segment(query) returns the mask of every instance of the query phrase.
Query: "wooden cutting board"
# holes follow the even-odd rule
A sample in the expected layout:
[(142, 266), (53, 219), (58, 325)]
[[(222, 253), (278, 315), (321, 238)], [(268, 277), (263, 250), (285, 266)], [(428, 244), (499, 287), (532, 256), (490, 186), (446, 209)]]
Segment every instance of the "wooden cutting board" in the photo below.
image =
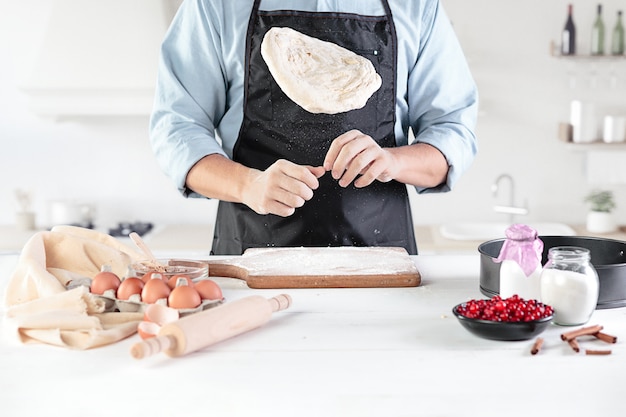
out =
[(405, 287), (418, 286), (421, 282), (421, 276), (416, 266), (404, 248), (386, 247), (298, 247), (294, 248), (254, 248), (246, 250), (242, 256), (224, 259), (209, 260), (209, 276), (244, 279), (250, 288), (346, 288), (369, 287)]

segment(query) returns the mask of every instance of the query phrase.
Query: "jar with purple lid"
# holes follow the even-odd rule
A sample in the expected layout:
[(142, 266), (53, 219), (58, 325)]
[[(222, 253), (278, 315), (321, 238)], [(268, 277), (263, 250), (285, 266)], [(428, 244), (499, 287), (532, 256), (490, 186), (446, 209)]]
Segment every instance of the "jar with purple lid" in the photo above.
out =
[(517, 295), (522, 298), (541, 301), (541, 284), (543, 241), (539, 238), (536, 230), (529, 226), (522, 224), (513, 224), (506, 229), (505, 234), (506, 238), (498, 256), (494, 261), (501, 263), (500, 272), (500, 288), (499, 295), (503, 298), (507, 298), (513, 295)]

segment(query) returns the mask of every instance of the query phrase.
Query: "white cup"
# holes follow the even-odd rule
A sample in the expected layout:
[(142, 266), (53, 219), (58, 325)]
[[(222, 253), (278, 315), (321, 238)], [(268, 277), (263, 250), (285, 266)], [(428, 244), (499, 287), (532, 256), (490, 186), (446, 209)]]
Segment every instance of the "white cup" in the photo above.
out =
[(626, 141), (626, 117), (622, 116), (616, 116), (608, 115), (604, 117), (603, 136), (603, 141), (607, 143), (613, 143), (622, 142)]
[(594, 104), (589, 102), (584, 102), (577, 100), (571, 101), (570, 110), (570, 122), (572, 126), (573, 142), (580, 143), (587, 143), (596, 141), (598, 138), (598, 125), (596, 119), (596, 112)]

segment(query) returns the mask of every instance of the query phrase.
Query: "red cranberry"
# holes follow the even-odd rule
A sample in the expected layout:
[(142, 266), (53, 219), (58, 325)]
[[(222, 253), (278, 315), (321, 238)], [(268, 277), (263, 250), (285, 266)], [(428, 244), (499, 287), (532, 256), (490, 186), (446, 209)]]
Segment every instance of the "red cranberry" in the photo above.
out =
[(490, 299), (472, 300), (462, 304), (457, 309), (459, 314), (468, 318), (492, 321), (513, 322), (525, 322), (532, 321), (551, 316), (553, 313), (553, 308), (538, 301), (533, 299), (525, 300), (517, 295), (502, 299), (498, 294)]

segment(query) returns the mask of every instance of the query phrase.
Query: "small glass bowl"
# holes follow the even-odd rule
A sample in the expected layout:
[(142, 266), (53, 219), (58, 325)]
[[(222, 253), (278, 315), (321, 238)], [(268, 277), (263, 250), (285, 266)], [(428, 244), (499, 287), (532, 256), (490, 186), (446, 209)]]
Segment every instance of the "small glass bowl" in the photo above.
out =
[(158, 271), (152, 262), (147, 260), (137, 262), (132, 264), (131, 267), (139, 278), (146, 274), (146, 273), (156, 271), (162, 274), (165, 279), (168, 279), (175, 275), (186, 275), (191, 279), (204, 278), (208, 277), (208, 262), (204, 261), (184, 259), (157, 259), (158, 262), (166, 268), (164, 272)]

